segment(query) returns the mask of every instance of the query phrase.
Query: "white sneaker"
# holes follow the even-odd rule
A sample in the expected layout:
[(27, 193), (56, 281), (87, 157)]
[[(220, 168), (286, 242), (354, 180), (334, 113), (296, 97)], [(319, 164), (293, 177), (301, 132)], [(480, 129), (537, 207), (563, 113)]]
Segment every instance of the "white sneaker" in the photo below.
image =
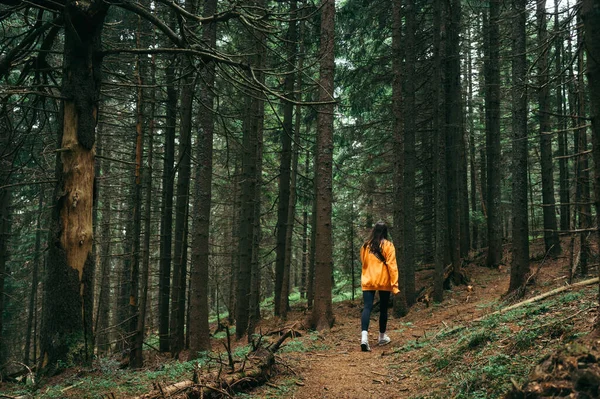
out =
[(364, 352), (370, 352), (371, 350), (368, 341), (361, 341), (361, 350)]
[(391, 340), (387, 334), (383, 334), (383, 336), (379, 338), (378, 345), (381, 346), (389, 344), (391, 341)]

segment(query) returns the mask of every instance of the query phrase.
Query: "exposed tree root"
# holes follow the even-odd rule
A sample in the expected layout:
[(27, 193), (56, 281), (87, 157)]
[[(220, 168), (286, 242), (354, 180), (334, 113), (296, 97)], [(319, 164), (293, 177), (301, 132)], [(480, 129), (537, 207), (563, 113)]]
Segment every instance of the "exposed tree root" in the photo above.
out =
[(207, 398), (226, 398), (231, 397), (233, 393), (242, 391), (265, 383), (271, 377), (272, 369), (275, 363), (275, 354), (286, 339), (294, 335), (294, 331), (290, 329), (282, 335), (276, 343), (267, 347), (260, 345), (260, 340), (255, 350), (248, 355), (239, 369), (230, 372), (220, 369), (206, 375), (201, 375), (196, 371), (192, 380), (186, 380), (164, 387), (157, 383), (152, 392), (138, 397), (138, 399), (188, 398), (186, 399)]

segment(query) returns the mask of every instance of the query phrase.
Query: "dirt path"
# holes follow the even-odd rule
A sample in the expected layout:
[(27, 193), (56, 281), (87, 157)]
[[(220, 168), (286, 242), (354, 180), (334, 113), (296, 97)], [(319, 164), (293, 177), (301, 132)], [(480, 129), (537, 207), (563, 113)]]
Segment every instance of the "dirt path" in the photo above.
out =
[[(442, 383), (430, 377), (425, 378), (418, 371), (422, 364), (421, 360), (422, 354), (418, 351), (403, 352), (398, 349), (406, 345), (419, 345), (419, 339), (431, 337), (440, 331), (464, 324), (490, 311), (487, 305), (498, 299), (507, 288), (508, 280), (505, 270), (473, 269), (471, 287), (454, 287), (452, 291), (446, 292), (444, 305), (427, 307), (423, 304), (416, 304), (406, 318), (398, 319), (390, 317), (388, 324), (388, 334), (393, 341), (388, 345), (380, 347), (376, 345), (378, 320), (378, 313), (373, 315), (370, 327), (371, 352), (361, 352), (360, 347), (360, 313), (362, 309), (359, 300), (334, 305), (336, 320), (335, 325), (330, 331), (303, 338), (305, 345), (313, 345), (306, 351), (280, 353), (280, 359), (298, 379), (289, 396), (298, 399), (334, 398), (406, 398), (423, 394)], [(286, 376), (280, 376), (271, 381), (276, 386)]]

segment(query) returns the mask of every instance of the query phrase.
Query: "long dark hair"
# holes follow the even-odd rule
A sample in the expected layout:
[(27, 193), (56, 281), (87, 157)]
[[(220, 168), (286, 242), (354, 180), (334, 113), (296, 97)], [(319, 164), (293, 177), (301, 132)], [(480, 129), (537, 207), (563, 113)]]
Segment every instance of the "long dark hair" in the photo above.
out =
[(368, 246), (369, 251), (374, 254), (377, 258), (385, 264), (386, 262), (381, 249), (381, 244), (384, 239), (388, 239), (388, 230), (387, 225), (382, 221), (378, 221), (375, 225), (372, 230), (369, 238), (363, 246), (366, 249)]

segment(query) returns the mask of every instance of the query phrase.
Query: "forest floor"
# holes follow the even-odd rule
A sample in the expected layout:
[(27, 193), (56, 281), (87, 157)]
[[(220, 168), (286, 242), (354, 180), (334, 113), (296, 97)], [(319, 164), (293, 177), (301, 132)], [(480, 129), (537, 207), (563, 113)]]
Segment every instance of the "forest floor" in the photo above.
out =
[[(289, 398), (306, 399), (329, 398), (500, 398), (512, 391), (510, 398), (545, 397), (542, 391), (555, 395), (583, 398), (600, 397), (599, 342), (591, 333), (598, 307), (598, 283), (576, 288), (501, 314), (493, 313), (508, 304), (501, 299), (508, 288), (510, 269), (504, 266), (494, 270), (483, 267), (485, 253), (476, 254), (464, 265), (470, 279), (469, 286), (456, 286), (446, 292), (442, 304), (416, 303), (405, 318), (389, 318), (388, 334), (393, 342), (383, 347), (376, 346), (378, 312), (373, 313), (370, 330), (371, 353), (360, 351), (360, 316), (362, 307), (360, 298), (334, 303), (335, 324), (331, 330), (319, 333), (304, 329), (307, 310), (295, 305), (285, 322), (272, 317), (262, 321), (259, 329), (264, 333), (292, 326), (300, 335), (286, 341), (276, 355), (277, 363), (268, 384), (234, 396), (238, 398)], [(105, 359), (96, 363), (93, 370), (72, 370), (49, 381), (30, 398), (131, 398), (151, 390), (156, 381), (164, 385), (190, 378), (198, 361), (180, 362), (168, 361), (149, 351), (146, 370), (136, 372), (118, 369), (118, 362)], [(568, 284), (570, 256), (566, 253), (556, 259), (546, 259), (539, 243), (531, 248), (531, 269), (538, 272), (534, 283), (527, 287), (526, 299)], [(417, 272), (417, 288), (430, 285), (432, 269)], [(27, 392), (20, 387), (5, 384), (0, 390), (11, 397)], [(242, 340), (233, 344), (233, 356), (242, 357), (248, 346)], [(580, 368), (586, 368), (584, 382), (564, 373)], [(225, 339), (221, 332), (212, 349), (221, 350)], [(538, 382), (529, 384), (525, 391), (541, 394), (524, 396), (523, 386), (530, 379)], [(598, 275), (594, 266), (587, 277)], [(538, 366), (545, 358), (550, 367)], [(265, 336), (264, 340), (276, 340), (277, 336)], [(563, 248), (569, 248), (568, 241), (563, 241)]]

